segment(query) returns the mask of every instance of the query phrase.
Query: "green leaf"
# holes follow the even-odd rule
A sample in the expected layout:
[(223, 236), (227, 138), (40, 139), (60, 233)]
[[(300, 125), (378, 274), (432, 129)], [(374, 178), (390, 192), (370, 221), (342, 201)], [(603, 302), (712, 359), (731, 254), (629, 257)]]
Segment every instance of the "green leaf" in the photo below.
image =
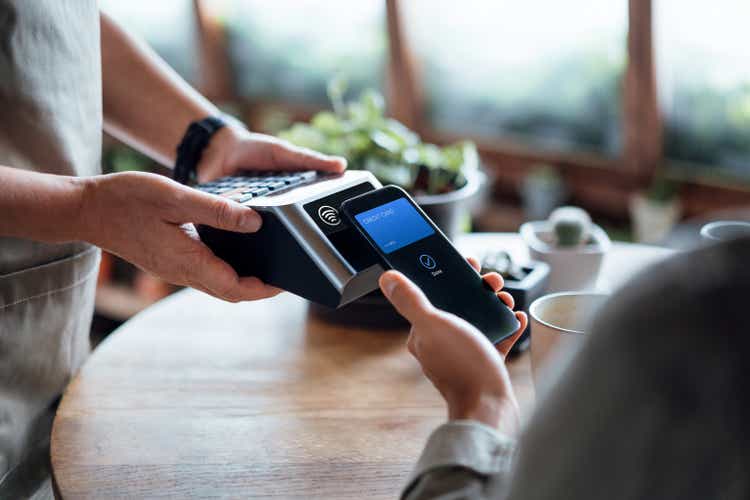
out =
[(383, 96), (379, 93), (371, 89), (367, 89), (361, 94), (360, 101), (363, 106), (367, 109), (367, 111), (371, 116), (382, 117), (385, 109), (385, 104)]
[(389, 152), (393, 154), (399, 154), (404, 146), (398, 140), (388, 133), (378, 129), (375, 129), (370, 134), (373, 143)]
[(326, 152), (326, 139), (325, 135), (315, 128), (309, 125), (301, 123), (295, 123), (290, 129), (279, 133), (279, 137), (301, 147), (310, 148), (322, 152)]
[(454, 172), (472, 170), (479, 168), (479, 159), (475, 144), (470, 141), (463, 141), (458, 143), (446, 146), (442, 149), (443, 159), (443, 167)]
[(409, 147), (403, 151), (402, 156), (403, 161), (408, 164), (414, 165), (418, 164), (420, 159), (420, 155), (419, 151), (417, 147)]
[(409, 190), (413, 182), (412, 170), (408, 166), (386, 162), (374, 157), (369, 157), (364, 164), (364, 168), (372, 173), (384, 184), (394, 184), (402, 187)]
[(327, 88), (327, 92), (333, 108), (336, 114), (343, 117), (346, 113), (346, 107), (343, 100), (348, 86), (348, 80), (342, 75), (337, 75), (328, 82)]
[(322, 152), (325, 152), (326, 154), (340, 156), (347, 158), (350, 156), (350, 151), (347, 140), (343, 137), (337, 137), (329, 138), (326, 143), (325, 148)]
[(401, 123), (394, 119), (388, 118), (385, 122), (385, 126), (388, 132), (400, 138), (405, 146), (416, 146), (420, 141), (418, 134), (417, 134)]
[(355, 131), (347, 135), (346, 139), (348, 144), (349, 149), (355, 154), (359, 154), (364, 152), (371, 148), (372, 148), (372, 142), (370, 137), (367, 133), (359, 131)]
[(311, 121), (312, 126), (316, 128), (325, 135), (339, 135), (343, 133), (345, 129), (344, 124), (340, 118), (334, 113), (328, 111), (324, 111), (316, 114)]
[(433, 144), (429, 144), (425, 143), (420, 145), (418, 149), (420, 156), (420, 163), (430, 168), (437, 168), (441, 166), (443, 159), (441, 149), (437, 146)]
[(362, 93), (359, 100), (349, 103), (348, 108), (348, 114), (354, 126), (358, 128), (371, 129), (381, 126), (383, 121), (384, 103), (382, 96), (378, 93), (372, 90), (367, 90)]

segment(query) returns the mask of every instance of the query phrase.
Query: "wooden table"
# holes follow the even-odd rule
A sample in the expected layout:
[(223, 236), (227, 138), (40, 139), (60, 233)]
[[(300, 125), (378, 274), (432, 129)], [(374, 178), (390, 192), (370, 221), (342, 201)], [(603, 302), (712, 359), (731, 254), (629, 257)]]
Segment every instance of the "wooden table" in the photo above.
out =
[[(262, 302), (229, 304), (188, 289), (158, 303), (126, 323), (99, 346), (66, 391), (55, 420), (51, 454), (54, 476), (63, 498), (170, 497), (385, 498), (396, 498), (429, 433), (446, 418), (442, 401), (405, 349), (406, 332), (360, 330), (331, 326), (307, 315), (307, 302), (288, 293)], [(601, 286), (616, 287), (636, 270), (667, 255), (667, 251), (651, 247), (616, 244), (602, 266)], [(469, 254), (492, 247), (507, 248), (519, 258), (527, 258), (523, 245), (515, 235), (485, 234), (465, 237), (458, 245)], [(508, 364), (524, 413), (529, 413), (533, 398), (528, 355), (521, 355)]]

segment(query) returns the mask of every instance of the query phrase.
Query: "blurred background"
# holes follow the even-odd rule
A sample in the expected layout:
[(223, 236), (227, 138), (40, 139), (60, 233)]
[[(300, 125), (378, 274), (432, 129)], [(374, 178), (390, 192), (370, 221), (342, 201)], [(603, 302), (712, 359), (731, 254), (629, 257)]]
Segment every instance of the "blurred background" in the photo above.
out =
[[(432, 181), (419, 188), (420, 171), (459, 171), (468, 162), (466, 144), (475, 144), (482, 171), (488, 176), (480, 203), (463, 227), (478, 231), (516, 231), (526, 220), (543, 219), (557, 206), (571, 203), (585, 209), (613, 240), (637, 241), (680, 248), (688, 245), (702, 223), (715, 218), (750, 220), (750, 65), (746, 45), (750, 3), (733, 0), (690, 2), (675, 0), (465, 1), (433, 0), (129, 0), (101, 0), (102, 10), (148, 42), (179, 74), (252, 129), (278, 135), (304, 145), (348, 156), (357, 168), (369, 168), (418, 192), (437, 189)], [(96, 323), (105, 332), (174, 289), (110, 256), (105, 257), (100, 278)], [(150, 161), (109, 138), (105, 142), (104, 165), (107, 171), (158, 169)], [(378, 132), (355, 137), (341, 130), (367, 130), (376, 121)], [(435, 147), (466, 139), (460, 150)], [(453, 176), (454, 185), (440, 184), (439, 192), (463, 187)], [(381, 119), (382, 112), (410, 129)]]

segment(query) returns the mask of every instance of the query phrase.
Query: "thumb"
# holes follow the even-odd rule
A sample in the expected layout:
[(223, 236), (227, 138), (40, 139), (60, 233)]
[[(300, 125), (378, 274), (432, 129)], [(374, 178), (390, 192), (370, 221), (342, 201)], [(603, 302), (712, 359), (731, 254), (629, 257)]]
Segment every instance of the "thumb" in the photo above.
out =
[(179, 217), (184, 220), (174, 221), (180, 223), (189, 222), (206, 225), (221, 229), (237, 232), (249, 233), (258, 231), (262, 224), (262, 219), (256, 211), (250, 208), (223, 197), (206, 193), (185, 186), (179, 198), (180, 208)]
[(380, 287), (385, 296), (394, 306), (398, 312), (412, 324), (423, 322), (429, 314), (433, 313), (435, 310), (429, 300), (417, 286), (402, 274), (396, 271), (386, 271), (381, 277), (379, 281)]

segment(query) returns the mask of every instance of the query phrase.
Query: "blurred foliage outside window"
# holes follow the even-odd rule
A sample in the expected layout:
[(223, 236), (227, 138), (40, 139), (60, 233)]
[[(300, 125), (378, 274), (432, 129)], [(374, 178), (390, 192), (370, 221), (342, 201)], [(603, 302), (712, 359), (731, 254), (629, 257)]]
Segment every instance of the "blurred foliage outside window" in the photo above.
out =
[(197, 70), (196, 65), (197, 44), (193, 4), (192, 0), (100, 0), (100, 8), (125, 29), (142, 38), (186, 80), (194, 82)]
[(385, 2), (381, 0), (360, 0), (353, 2), (346, 0), (279, 0), (275, 1), (253, 0), (217, 0), (206, 3), (211, 15), (222, 23), (226, 31), (237, 91), (242, 97), (259, 99), (288, 101), (318, 107), (328, 106), (326, 88), (328, 81), (338, 73), (347, 79), (351, 95), (357, 95), (366, 88), (382, 89), (386, 62), (387, 34), (385, 28)]
[[(627, 1), (573, 0), (569, 2), (467, 0), (458, 4), (450, 0), (409, 0), (402, 2), (407, 37), (416, 54), (425, 91), (428, 123), (436, 130), (491, 139), (504, 138), (546, 151), (594, 152), (615, 158), (621, 152), (621, 85), (626, 61)], [(706, 3), (654, 0), (654, 38), (659, 90), (665, 121), (665, 154), (670, 165), (681, 173), (750, 179), (750, 58), (745, 54), (750, 3), (727, 0)], [(236, 89), (242, 98), (290, 102), (315, 107), (327, 107), (326, 84), (334, 75), (343, 75), (348, 81), (350, 98), (371, 87), (383, 91), (388, 44), (384, 0), (277, 0), (211, 0), (205, 3), (210, 15), (226, 29)], [(195, 20), (192, 0), (101, 0), (101, 8), (126, 28), (141, 36), (185, 78), (194, 82), (197, 69)]]
[(405, 10), (407, 33), (422, 66), (422, 77), (426, 89), (429, 118), (433, 128), (462, 134), (471, 133), (489, 138), (508, 137), (533, 147), (558, 151), (591, 151), (610, 156), (619, 154), (621, 146), (620, 116), (621, 82), (626, 60), (627, 1), (576, 0), (557, 2), (534, 0), (523, 2), (504, 0), (493, 1), (469, 0), (458, 3), (451, 0), (410, 0), (402, 3)]
[(733, 0), (715, 0), (711, 2), (686, 2), (678, 0), (656, 0), (654, 4), (657, 78), (665, 121), (665, 154), (667, 159), (679, 161), (674, 165), (681, 173), (750, 179), (750, 56), (748, 52), (750, 13), (750, 2)]

